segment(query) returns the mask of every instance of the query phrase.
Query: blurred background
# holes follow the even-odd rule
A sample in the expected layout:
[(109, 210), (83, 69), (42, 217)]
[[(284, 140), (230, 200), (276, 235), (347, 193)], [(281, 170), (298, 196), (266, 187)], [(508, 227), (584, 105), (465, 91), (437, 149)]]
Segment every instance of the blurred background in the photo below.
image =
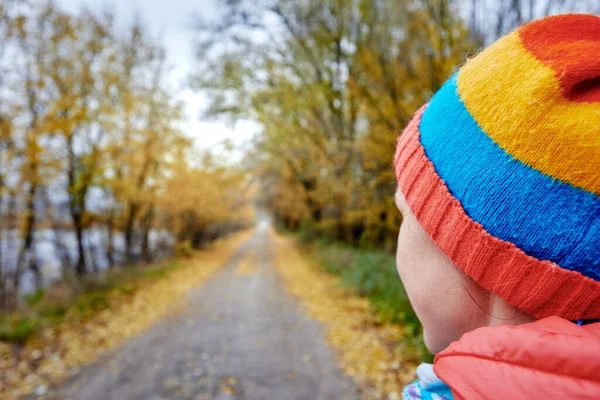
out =
[(255, 224), (255, 207), (268, 210), (279, 230), (297, 232), (302, 241), (313, 247), (324, 266), (362, 294), (371, 297), (376, 311), (392, 321), (416, 321), (405, 298), (399, 297), (393, 257), (400, 216), (394, 205), (395, 178), (392, 166), (395, 141), (411, 116), (467, 58), (515, 27), (543, 16), (567, 12), (600, 13), (599, 0), (271, 0), (131, 1), (112, 4), (102, 0), (0, 0), (0, 340), (24, 341), (39, 324), (32, 315), (15, 317), (15, 312), (32, 307), (43, 298), (49, 285), (59, 282), (74, 294), (86, 290), (85, 281), (114, 268), (148, 264), (173, 256), (182, 256), (236, 230)]

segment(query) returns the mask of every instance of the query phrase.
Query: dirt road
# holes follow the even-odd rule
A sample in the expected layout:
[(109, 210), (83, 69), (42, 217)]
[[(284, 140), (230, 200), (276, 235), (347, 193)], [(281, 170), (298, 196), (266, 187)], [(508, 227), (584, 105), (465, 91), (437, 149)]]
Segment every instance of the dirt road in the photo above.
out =
[(273, 267), (275, 244), (268, 233), (268, 225), (262, 224), (252, 238), (241, 246), (231, 261), (203, 286), (190, 292), (188, 305), (141, 335), (131, 339), (111, 355), (94, 365), (83, 368), (73, 379), (49, 394), (49, 398), (84, 399), (214, 399), (218, 400), (255, 399), (275, 400), (294, 399), (356, 399), (360, 397), (358, 390), (351, 380), (340, 372), (332, 352), (325, 344), (323, 326), (308, 318), (297, 300), (286, 293), (282, 281)]

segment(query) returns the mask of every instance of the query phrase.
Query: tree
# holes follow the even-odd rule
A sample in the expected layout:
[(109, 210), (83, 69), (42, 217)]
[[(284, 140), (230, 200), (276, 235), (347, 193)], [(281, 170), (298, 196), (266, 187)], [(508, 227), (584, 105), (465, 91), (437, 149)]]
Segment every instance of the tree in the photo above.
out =
[(75, 269), (76, 275), (83, 276), (87, 271), (84, 238), (85, 227), (89, 226), (86, 196), (101, 172), (101, 156), (105, 142), (107, 127), (102, 123), (111, 117), (111, 108), (107, 101), (110, 97), (110, 88), (115, 78), (110, 64), (115, 62), (114, 51), (114, 44), (110, 35), (112, 18), (109, 14), (102, 20), (89, 13), (84, 13), (79, 19), (51, 9), (50, 24), (52, 31), (48, 40), (44, 44), (48, 52), (48, 62), (44, 64), (44, 75), (48, 77), (50, 88), (53, 92), (51, 109), (47, 118), (45, 128), (59, 137), (61, 141), (61, 148), (65, 150), (63, 165), (67, 178), (68, 205), (76, 237), (77, 247)]
[(354, 216), (363, 221), (363, 241), (382, 244), (389, 249), (394, 247), (396, 234), (400, 221), (391, 193), (395, 190), (395, 174), (390, 165), (394, 155), (396, 140), (417, 109), (427, 101), (459, 65), (464, 62), (467, 53), (473, 46), (469, 39), (469, 31), (458, 17), (456, 7), (452, 1), (424, 1), (420, 2), (401, 5), (394, 1), (368, 1), (361, 3), (362, 16), (364, 23), (368, 28), (358, 44), (357, 59), (357, 73), (349, 78), (348, 85), (361, 105), (361, 115), (365, 118), (367, 127), (360, 142), (362, 169), (359, 187), (359, 202)]
[[(309, 2), (275, 1), (263, 3), (238, 2), (228, 3), (225, 21), (222, 25), (201, 28), (208, 39), (202, 42), (201, 48), (208, 53), (215, 41), (230, 41), (240, 44), (241, 50), (217, 55), (216, 60), (207, 54), (209, 68), (202, 70), (196, 82), (197, 86), (211, 91), (214, 95), (209, 111), (213, 114), (226, 114), (234, 117), (249, 116), (262, 123), (264, 130), (258, 146), (270, 156), (264, 160), (272, 163), (276, 169), (282, 167), (291, 178), (286, 181), (305, 203), (297, 206), (307, 209), (312, 219), (317, 222), (329, 217), (342, 218), (350, 203), (349, 195), (353, 165), (356, 161), (356, 135), (358, 104), (346, 87), (347, 75), (354, 73), (354, 44), (359, 33), (354, 4), (341, 1)], [(259, 29), (269, 37), (258, 44), (239, 39), (239, 29)], [(265, 14), (276, 20), (276, 28), (270, 28), (264, 24)], [(322, 186), (324, 177), (328, 182)]]
[[(357, 243), (362, 240), (372, 243), (390, 242), (390, 232), (396, 229), (399, 221), (391, 211), (394, 178), (390, 166), (396, 138), (414, 111), (447, 77), (469, 47), (468, 34), (450, 1), (410, 1), (402, 2), (381, 0), (306, 2), (278, 1), (267, 2), (227, 2), (225, 23), (215, 26), (201, 26), (200, 45), (208, 69), (202, 69), (196, 82), (199, 87), (214, 94), (209, 114), (251, 118), (261, 123), (264, 129), (255, 142), (261, 170), (271, 189), (268, 201), (282, 221), (293, 227), (299, 227), (302, 221), (328, 236)], [(252, 42), (239, 37), (244, 30), (259, 30), (268, 39)], [(234, 43), (232, 51), (217, 52), (214, 45)]]
[[(0, 138), (0, 308), (16, 307), (23, 276), (32, 272), (39, 287), (44, 283), (38, 263), (44, 254), (36, 254), (36, 245), (50, 235), (60, 255), (63, 272), (73, 276), (75, 281), (101, 268), (102, 253), (106, 254), (109, 265), (153, 260), (160, 250), (151, 241), (152, 232), (167, 230), (174, 237), (198, 247), (219, 235), (249, 224), (246, 175), (229, 165), (196, 161), (191, 142), (180, 129), (183, 114), (175, 91), (168, 85), (169, 71), (163, 46), (149, 35), (140, 19), (133, 22), (125, 33), (115, 27), (111, 13), (99, 15), (86, 11), (73, 14), (64, 12), (52, 2), (9, 0), (0, 3)], [(107, 243), (91, 243), (100, 227), (107, 231)], [(123, 251), (115, 246), (121, 236), (125, 244)], [(217, 204), (206, 203), (206, 197)]]

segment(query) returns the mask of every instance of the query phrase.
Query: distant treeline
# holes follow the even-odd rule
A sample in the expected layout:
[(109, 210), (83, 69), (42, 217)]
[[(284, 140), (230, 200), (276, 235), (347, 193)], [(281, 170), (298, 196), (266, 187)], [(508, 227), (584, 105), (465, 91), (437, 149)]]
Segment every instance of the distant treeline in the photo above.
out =
[[(126, 264), (151, 260), (150, 231), (167, 229), (181, 246), (198, 247), (219, 234), (248, 223), (251, 217), (248, 205), (249, 182), (246, 176), (221, 164), (213, 157), (194, 153), (190, 140), (180, 130), (182, 109), (169, 85), (164, 49), (139, 21), (117, 30), (112, 13), (97, 14), (85, 10), (75, 15), (65, 12), (50, 2), (31, 0), (2, 0), (0, 8), (0, 308), (15, 307), (23, 274), (32, 273), (39, 285), (42, 279), (39, 256), (36, 252), (36, 230), (53, 229), (59, 246), (65, 226), (77, 243), (75, 254), (66, 254), (63, 271), (77, 280), (94, 269), (85, 246), (89, 228), (100, 229), (106, 234), (106, 253), (112, 266), (115, 259), (124, 259)], [(124, 253), (117, 258), (114, 235), (124, 236)]]
[(263, 179), (262, 199), (274, 212), (279, 222), (291, 229), (305, 229), (318, 236), (347, 241), (355, 245), (383, 247), (390, 250), (394, 247), (400, 216), (394, 205), (395, 178), (392, 163), (395, 141), (411, 117), (470, 55), (520, 24), (546, 15), (567, 12), (600, 12), (598, 1), (574, 0), (354, 0), (299, 1), (295, 0), (222, 0), (223, 17), (220, 23), (198, 22), (198, 46), (202, 68), (195, 85), (213, 95), (209, 114), (256, 120), (263, 128), (250, 155)]

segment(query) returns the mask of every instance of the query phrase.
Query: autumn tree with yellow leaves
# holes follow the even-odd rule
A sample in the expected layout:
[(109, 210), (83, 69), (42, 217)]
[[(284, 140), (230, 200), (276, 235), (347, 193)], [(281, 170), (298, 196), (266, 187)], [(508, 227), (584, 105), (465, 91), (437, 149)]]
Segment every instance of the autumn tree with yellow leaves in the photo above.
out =
[[(0, 175), (0, 308), (15, 308), (24, 275), (32, 274), (38, 287), (43, 284), (38, 244), (50, 237), (61, 256), (62, 272), (77, 278), (98, 270), (98, 252), (106, 255), (108, 266), (153, 260), (160, 249), (151, 243), (153, 234), (164, 232), (174, 241), (189, 241), (190, 247), (198, 246), (232, 229), (252, 223), (248, 193), (248, 179), (244, 173), (214, 162), (199, 163), (191, 141), (180, 129), (183, 114), (175, 92), (169, 85), (165, 49), (149, 35), (142, 23), (136, 21), (124, 31), (116, 29), (112, 13), (99, 15), (86, 11), (73, 15), (48, 2), (20, 0), (0, 1)], [(93, 235), (106, 238), (99, 244), (91, 245)]]
[[(391, 163), (395, 140), (413, 112), (450, 74), (470, 46), (468, 31), (457, 15), (452, 2), (371, 0), (314, 2), (278, 0), (267, 2), (229, 1), (224, 22), (214, 25), (199, 24), (199, 43), (206, 69), (202, 69), (196, 85), (214, 95), (209, 113), (237, 118), (253, 118), (264, 127), (255, 144), (256, 164), (264, 184), (263, 198), (283, 224), (292, 229), (303, 227), (317, 234), (358, 244), (378, 244), (391, 248), (399, 221), (398, 213), (392, 211), (394, 178)], [(218, 47), (225, 42), (232, 51), (220, 52)]]

